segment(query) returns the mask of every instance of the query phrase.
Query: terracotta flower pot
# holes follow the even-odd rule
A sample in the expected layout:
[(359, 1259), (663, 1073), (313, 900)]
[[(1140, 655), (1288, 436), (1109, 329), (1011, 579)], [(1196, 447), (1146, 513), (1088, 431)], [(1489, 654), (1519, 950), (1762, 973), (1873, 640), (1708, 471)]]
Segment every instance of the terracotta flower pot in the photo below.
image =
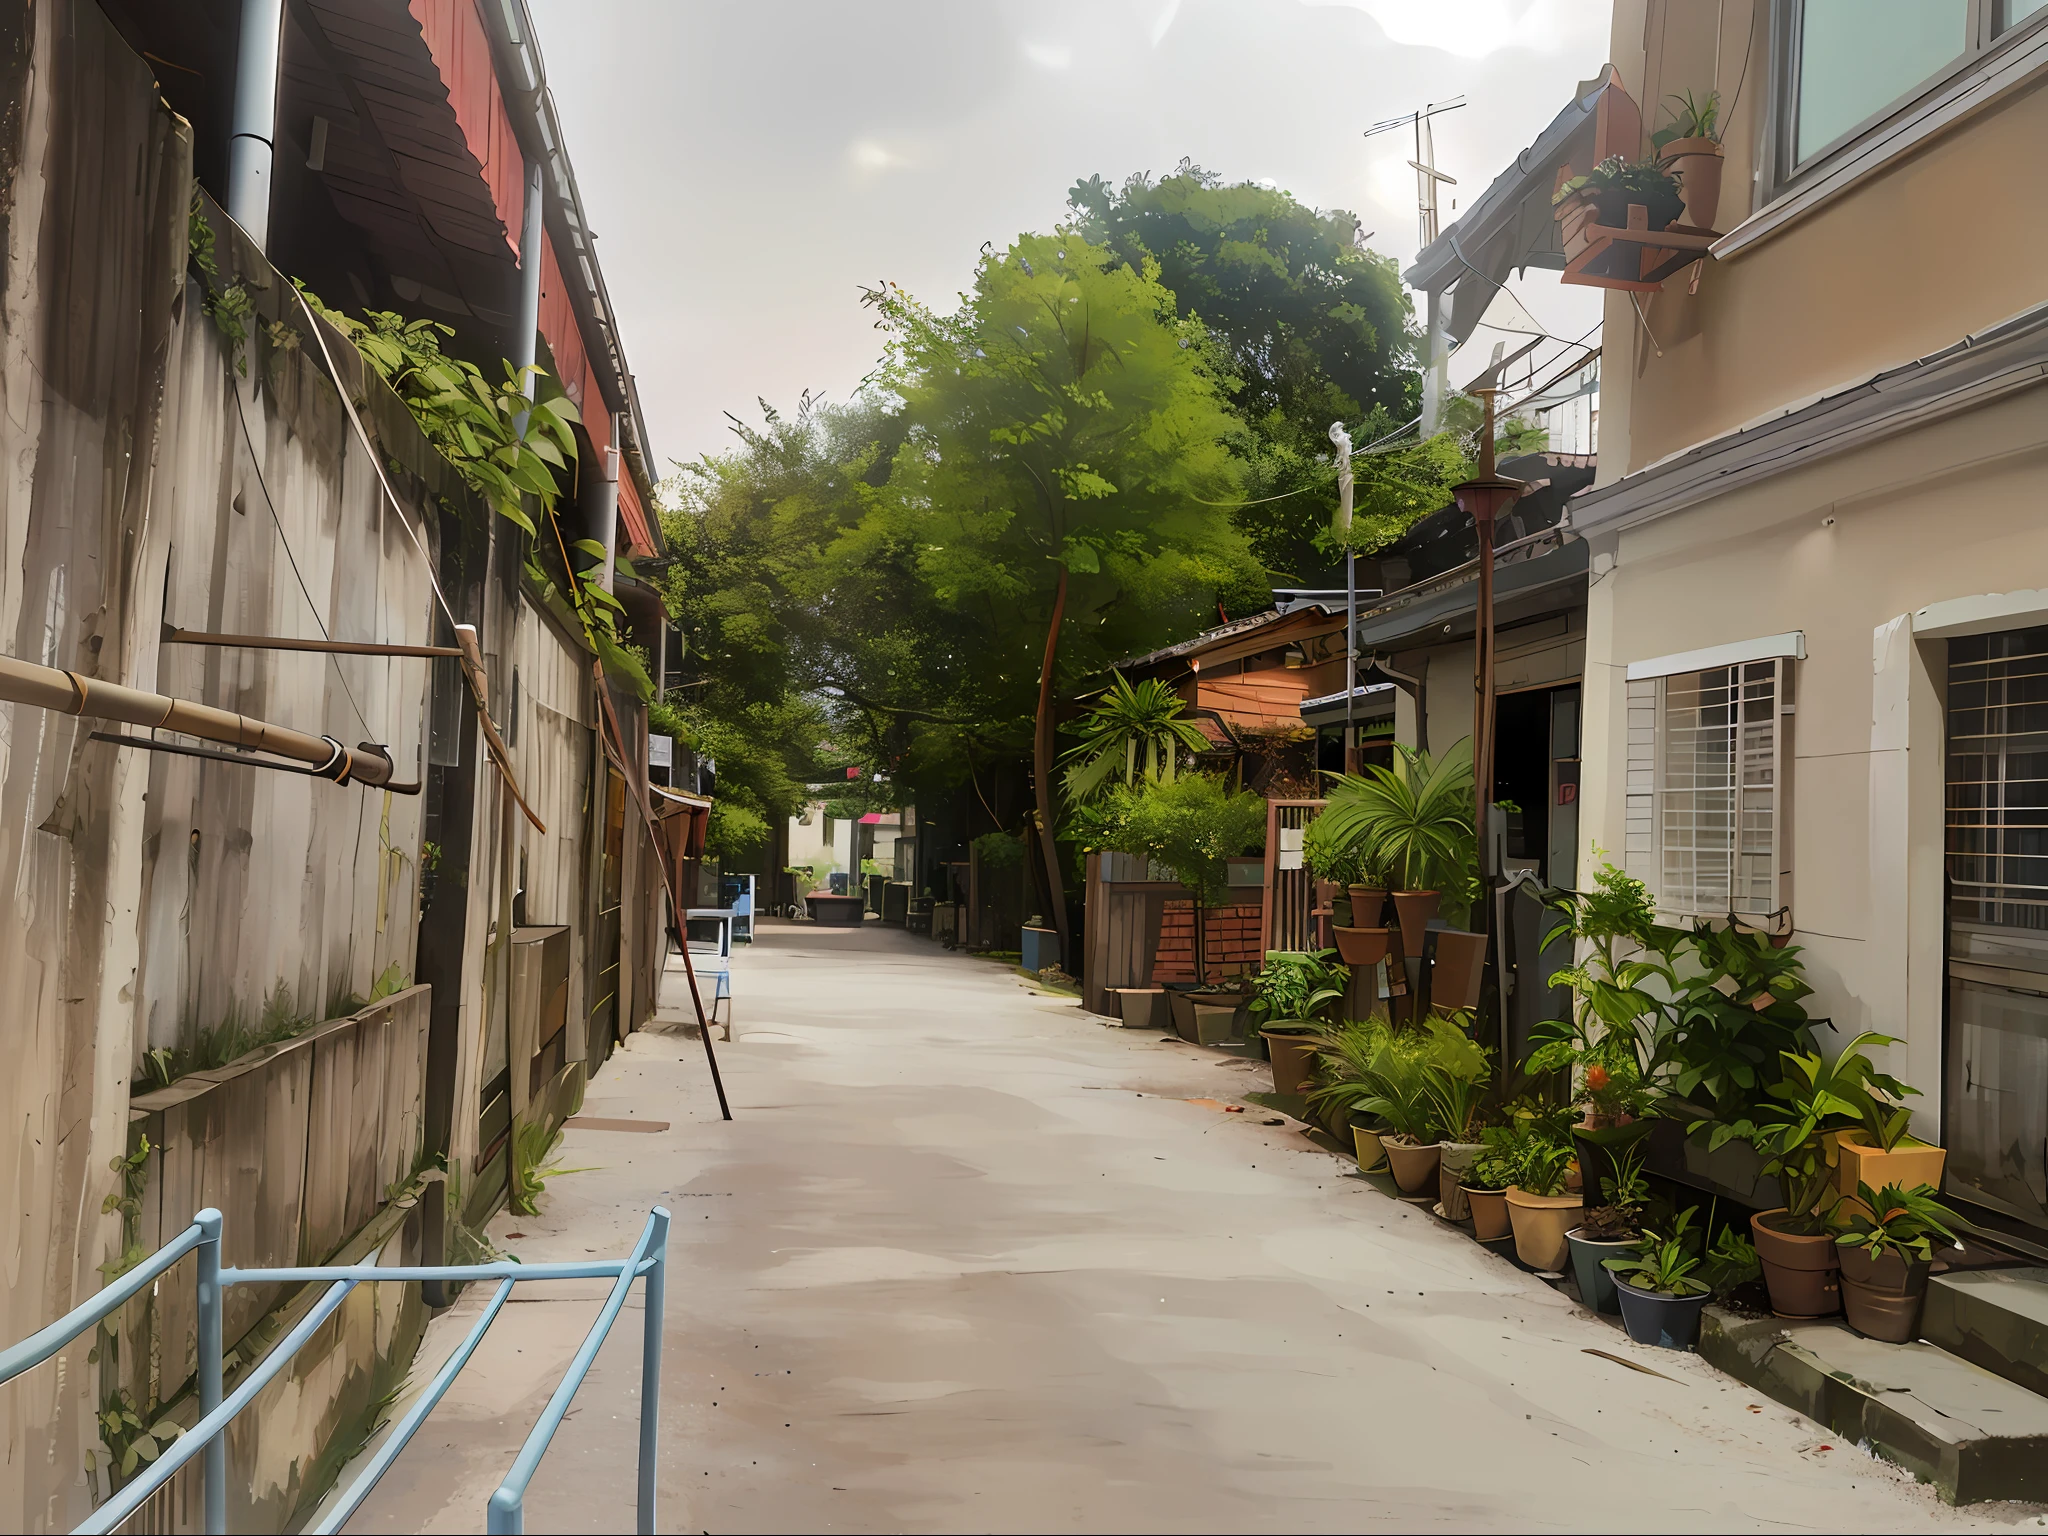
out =
[(1463, 1143), (1447, 1141), (1441, 1144), (1439, 1167), (1439, 1192), (1442, 1214), (1447, 1220), (1462, 1221), (1469, 1219), (1470, 1209), (1463, 1187), (1463, 1176), (1485, 1150), (1484, 1143)]
[(1839, 1247), (1828, 1235), (1806, 1236), (1781, 1231), (1772, 1223), (1788, 1214), (1783, 1207), (1751, 1217), (1752, 1232), (1774, 1313), (1787, 1318), (1811, 1318), (1831, 1315), (1840, 1310)]
[(1274, 1090), (1275, 1094), (1302, 1095), (1313, 1085), (1316, 1038), (1310, 1031), (1311, 1025), (1281, 1022), (1261, 1030), (1261, 1035), (1267, 1046), (1271, 1062)]
[(1378, 927), (1383, 917), (1388, 893), (1384, 888), (1361, 885), (1354, 885), (1347, 888), (1352, 907), (1352, 922), (1356, 927), (1369, 928)]
[(1442, 893), (1432, 890), (1421, 891), (1395, 891), (1393, 897), (1401, 929), (1404, 956), (1420, 956), (1429, 920), (1437, 914)]
[(1487, 1191), (1467, 1188), (1462, 1191), (1468, 1203), (1476, 1240), (1483, 1242), (1499, 1241), (1510, 1236), (1512, 1229), (1505, 1191)]
[(1351, 1128), (1355, 1146), (1357, 1163), (1361, 1172), (1374, 1172), (1386, 1166), (1387, 1160), (1379, 1129), (1358, 1124), (1354, 1121)]
[(1340, 958), (1348, 967), (1367, 967), (1375, 965), (1387, 957), (1393, 930), (1384, 928), (1335, 927), (1334, 934)]
[(1718, 141), (1706, 138), (1689, 138), (1669, 141), (1659, 156), (1660, 165), (1678, 177), (1684, 204), (1683, 222), (1696, 228), (1711, 229), (1718, 210), (1724, 161), (1722, 146)]
[(1442, 929), (1435, 934), (1435, 950), (1430, 982), (1430, 1001), (1433, 1007), (1445, 1009), (1477, 1008), (1487, 943), (1487, 935)]
[(1710, 1297), (1704, 1294), (1680, 1297), (1640, 1288), (1617, 1278), (1614, 1283), (1625, 1327), (1631, 1338), (1637, 1342), (1678, 1351), (1691, 1350), (1697, 1338), (1701, 1314)]
[(1569, 1259), (1568, 1231), (1579, 1223), (1584, 1201), (1577, 1195), (1545, 1196), (1533, 1194), (1512, 1186), (1505, 1193), (1518, 1258), (1529, 1267), (1545, 1273), (1561, 1273)]
[(1859, 1181), (1878, 1191), (1891, 1183), (1907, 1189), (1923, 1184), (1940, 1190), (1945, 1169), (1946, 1149), (1907, 1138), (1889, 1152), (1868, 1143), (1862, 1131), (1846, 1131), (1838, 1137), (1837, 1193), (1854, 1202)]
[(1433, 1187), (1437, 1180), (1440, 1156), (1440, 1144), (1420, 1144), (1404, 1138), (1383, 1137), (1382, 1141), (1396, 1184), (1404, 1195), (1417, 1195)]
[(1930, 1261), (1911, 1259), (1892, 1251), (1874, 1260), (1864, 1248), (1838, 1245), (1841, 1301), (1847, 1323), (1858, 1332), (1877, 1340), (1896, 1343), (1911, 1342), (1915, 1336), (1931, 1270)]

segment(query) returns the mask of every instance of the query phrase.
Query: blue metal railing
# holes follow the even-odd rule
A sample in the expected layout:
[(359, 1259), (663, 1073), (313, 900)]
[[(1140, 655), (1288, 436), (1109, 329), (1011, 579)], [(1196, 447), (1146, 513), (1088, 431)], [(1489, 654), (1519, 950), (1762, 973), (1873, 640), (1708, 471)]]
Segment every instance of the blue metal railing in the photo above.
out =
[[(637, 1278), (645, 1281), (636, 1531), (646, 1536), (655, 1532), (655, 1482), (668, 1210), (656, 1206), (631, 1254), (624, 1260), (542, 1264), (499, 1263), (467, 1266), (342, 1266), (254, 1269), (221, 1267), (222, 1214), (203, 1209), (183, 1233), (72, 1312), (0, 1354), (0, 1385), (41, 1363), (151, 1286), (188, 1252), (197, 1255), (197, 1422), (75, 1530), (80, 1534), (110, 1532), (162, 1488), (181, 1467), (203, 1454), (204, 1529), (216, 1536), (226, 1531), (226, 1428), (336, 1311), (353, 1288), (362, 1282), (498, 1281), (482, 1316), (317, 1527), (316, 1536), (338, 1531), (360, 1506), (448, 1390), (519, 1281), (613, 1278), (615, 1282), (595, 1321), (486, 1509), (488, 1532), (522, 1533), (527, 1487)], [(223, 1397), (222, 1293), (228, 1285), (270, 1283), (324, 1284), (327, 1288), (308, 1314)]]

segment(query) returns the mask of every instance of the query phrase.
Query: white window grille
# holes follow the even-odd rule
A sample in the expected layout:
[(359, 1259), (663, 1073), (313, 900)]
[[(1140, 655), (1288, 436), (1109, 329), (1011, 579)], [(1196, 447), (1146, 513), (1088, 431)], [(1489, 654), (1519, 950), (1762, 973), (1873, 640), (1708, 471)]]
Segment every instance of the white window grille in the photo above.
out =
[(1624, 865), (1650, 886), (1661, 912), (1676, 917), (1769, 917), (1783, 906), (1783, 782), (1787, 660), (1766, 658), (1628, 681)]

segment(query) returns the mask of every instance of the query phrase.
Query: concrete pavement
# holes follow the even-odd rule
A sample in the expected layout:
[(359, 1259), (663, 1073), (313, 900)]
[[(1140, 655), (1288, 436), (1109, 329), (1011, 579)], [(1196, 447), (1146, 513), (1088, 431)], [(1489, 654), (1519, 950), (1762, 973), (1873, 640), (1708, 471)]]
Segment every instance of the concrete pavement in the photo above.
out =
[[(536, 1217), (495, 1220), (493, 1240), (528, 1261), (626, 1252), (652, 1203), (674, 1211), (663, 1383), (663, 1531), (1579, 1529), (1649, 1530), (1986, 1528), (2043, 1523), (2033, 1507), (1946, 1508), (1907, 1478), (1687, 1356), (1646, 1349), (1422, 1212), (1387, 1198), (1297, 1130), (1223, 1108), (1268, 1085), (1264, 1069), (1143, 1032), (1109, 1029), (1001, 967), (871, 923), (859, 931), (769, 923), (735, 961), (736, 1039), (719, 1047), (736, 1121), (719, 1122), (698, 1042), (671, 1028), (637, 1034), (590, 1085), (584, 1118), (670, 1123), (657, 1133), (571, 1128), (557, 1178)], [(350, 1531), (469, 1531), (587, 1325), (603, 1287), (578, 1285), (565, 1300), (517, 1301)], [(637, 1297), (542, 1468), (529, 1505), (529, 1531), (631, 1530), (640, 1324)], [(474, 1292), (432, 1327), (419, 1381), (483, 1301)], [(683, 1017), (678, 964), (662, 1018)]]

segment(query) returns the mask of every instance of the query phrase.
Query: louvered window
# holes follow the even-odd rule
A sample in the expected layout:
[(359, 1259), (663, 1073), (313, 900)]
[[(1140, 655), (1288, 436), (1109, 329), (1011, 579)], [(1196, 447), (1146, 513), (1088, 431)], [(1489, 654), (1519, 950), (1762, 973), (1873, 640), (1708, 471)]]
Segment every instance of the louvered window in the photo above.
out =
[(1631, 680), (1628, 687), (1625, 867), (1653, 889), (1660, 911), (1671, 916), (1767, 918), (1783, 906), (1782, 774), (1786, 659), (1773, 657)]

